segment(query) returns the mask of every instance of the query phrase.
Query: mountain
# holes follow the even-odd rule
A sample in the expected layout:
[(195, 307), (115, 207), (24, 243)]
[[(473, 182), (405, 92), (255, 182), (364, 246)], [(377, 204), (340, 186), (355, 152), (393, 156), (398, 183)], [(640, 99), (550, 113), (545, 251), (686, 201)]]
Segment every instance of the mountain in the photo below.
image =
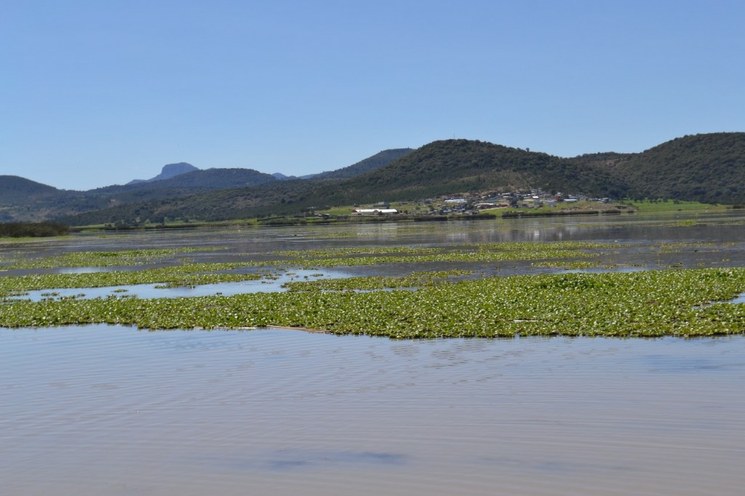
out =
[[(529, 191), (533, 189), (616, 198), (714, 199), (723, 203), (745, 203), (745, 191), (738, 185), (745, 184), (745, 132), (681, 137), (638, 154), (601, 153), (565, 158), (473, 140), (445, 140), (433, 142), (407, 154), (383, 167), (348, 179), (333, 180), (318, 178), (281, 181), (250, 188), (223, 190), (180, 199), (176, 202), (139, 205), (140, 210), (157, 219), (165, 217), (210, 220), (280, 214), (297, 214), (306, 209), (382, 201), (419, 200), (442, 195), (484, 191)], [(128, 218), (127, 208), (100, 213), (107, 222)], [(726, 177), (726, 188), (719, 179)]]
[(272, 175), (263, 173), (250, 169), (211, 169), (201, 170), (196, 168), (192, 171), (176, 175), (166, 179), (135, 183), (122, 186), (111, 186), (89, 191), (85, 194), (90, 198), (106, 202), (107, 207), (152, 201), (163, 202), (189, 196), (208, 191), (259, 186), (266, 183), (277, 181)]
[[(303, 206), (326, 205), (325, 196), (331, 196), (339, 182), (380, 168), (413, 151), (411, 148), (385, 150), (347, 167), (304, 178), (297, 178), (274, 174), (270, 175), (262, 174), (252, 182), (224, 184), (220, 191), (202, 192), (193, 184), (194, 197), (185, 195), (171, 196), (164, 202), (164, 195), (169, 191), (163, 187), (182, 183), (200, 176), (199, 184), (208, 183), (199, 175), (210, 171), (191, 172), (167, 181), (159, 181), (156, 186), (151, 183), (127, 185), (125, 191), (119, 186), (104, 188), (102, 192), (119, 194), (116, 201), (111, 202), (110, 207), (100, 212), (93, 212), (62, 220), (76, 224), (101, 223), (112, 223), (133, 218), (146, 219), (152, 222), (160, 222), (167, 217), (178, 217), (205, 220), (215, 220), (273, 213), (290, 213)], [(121, 194), (129, 194), (128, 199), (123, 198)], [(149, 188), (158, 187), (157, 191)], [(222, 172), (226, 169), (215, 169)]]
[(158, 179), (105, 187), (86, 191), (66, 191), (15, 176), (0, 176), (0, 222), (39, 221), (78, 215), (90, 211), (98, 211), (129, 204), (150, 201), (168, 201), (206, 191), (223, 189), (251, 187), (277, 180), (273, 176), (249, 169), (213, 169), (201, 170), (187, 164), (172, 164), (178, 167), (165, 166)]
[[(96, 212), (120, 211), (125, 212), (146, 212), (150, 210), (145, 204), (152, 202), (170, 210), (180, 203), (177, 199), (218, 190), (227, 190), (260, 188), (256, 199), (251, 201), (237, 200), (237, 204), (247, 209), (249, 205), (271, 203), (274, 194), (280, 204), (284, 193), (279, 192), (273, 193), (271, 183), (288, 182), (287, 187), (277, 187), (278, 192), (287, 189), (293, 191), (304, 188), (297, 183), (298, 179), (278, 173), (266, 174), (250, 169), (199, 169), (190, 164), (183, 162), (164, 166), (160, 174), (149, 180), (136, 180), (124, 185), (115, 185), (82, 192), (65, 192), (47, 186), (49, 195), (44, 197), (44, 201), (32, 201), (29, 195), (18, 195), (8, 202), (7, 208), (0, 210), (0, 221), (24, 221), (62, 218), (70, 222), (82, 215), (89, 219), (97, 218)], [(348, 177), (382, 165), (389, 162), (400, 152), (396, 150), (387, 150), (343, 169), (341, 175)], [(326, 179), (334, 179), (335, 170), (327, 173)], [(226, 211), (221, 206), (214, 205), (215, 212)], [(207, 195), (208, 199), (218, 198), (222, 195)]]
[(53, 187), (17, 176), (5, 175), (0, 175), (0, 205), (6, 205), (26, 198), (30, 196), (34, 197), (52, 195), (60, 191)]
[[(0, 175), (0, 222), (11, 222), (17, 220), (16, 206), (20, 204), (33, 203), (40, 204), (53, 197), (62, 194), (62, 192), (53, 187), (27, 179), (21, 177), (8, 175)], [(42, 220), (43, 215), (40, 210), (39, 213), (29, 213), (28, 220)]]
[(139, 184), (139, 183), (166, 180), (180, 175), (199, 170), (197, 167), (185, 162), (178, 162), (180, 163), (167, 164), (163, 167), (160, 174), (148, 180), (142, 180), (136, 179), (129, 182), (128, 185)]
[(193, 171), (182, 173), (168, 178), (131, 183), (123, 186), (110, 186), (90, 191), (105, 195), (149, 192), (186, 190), (196, 192), (207, 190), (254, 186), (268, 182), (277, 180), (274, 176), (249, 169), (234, 168), (228, 169), (217, 168), (202, 170), (194, 168)]
[(339, 169), (305, 177), (309, 179), (347, 179), (367, 173), (384, 167), (396, 160), (405, 156), (414, 151), (412, 148), (401, 148), (399, 149), (392, 149), (384, 150), (370, 157), (349, 166)]
[(745, 203), (745, 132), (690, 135), (674, 139), (639, 153), (601, 153), (564, 158), (474, 140), (447, 140), (430, 143), (379, 170), (352, 179), (330, 196), (328, 200), (344, 202), (355, 197), (359, 201), (372, 201), (383, 196), (388, 200), (419, 198), (453, 193), (494, 189), (503, 191), (539, 189), (617, 198), (654, 199), (660, 198), (732, 204)]
[(734, 204), (745, 204), (745, 133), (712, 133), (677, 138), (639, 153), (598, 153), (566, 158), (474, 140), (440, 140), (415, 150), (403, 149), (387, 150), (347, 167), (309, 178), (284, 178), (247, 169), (211, 169), (186, 172), (167, 179), (81, 192), (66, 192), (11, 176), (0, 176), (0, 193), (13, 191), (14, 199), (0, 197), (0, 219), (57, 219), (73, 224), (160, 222), (164, 219), (215, 220), (279, 214), (298, 214), (308, 209), (382, 201), (419, 200), (443, 195), (490, 191), (496, 192), (541, 190), (615, 198), (663, 198)]
[[(78, 192), (61, 190), (50, 186), (17, 176), (3, 175), (0, 178), (0, 222), (29, 221), (41, 221), (64, 215), (70, 215), (80, 211), (77, 206), (86, 204)], [(97, 204), (93, 205), (88, 204), (87, 209), (103, 208), (104, 205)]]
[(627, 155), (624, 159), (608, 165), (607, 169), (625, 179), (636, 197), (647, 198), (670, 198), (711, 203), (745, 203), (745, 133), (713, 133), (686, 136), (669, 141), (638, 154)]
[(288, 176), (284, 174), (278, 172), (270, 174), (276, 179), (280, 180), (284, 180), (293, 179), (296, 177), (292, 176)]
[(473, 140), (458, 139), (438, 141), (428, 144), (381, 169), (351, 179), (341, 188), (332, 193), (330, 200), (351, 203), (387, 200), (422, 199), (440, 195), (489, 190), (514, 191), (537, 189), (556, 191), (589, 192), (606, 196), (609, 191), (623, 189), (622, 181), (601, 168), (588, 164), (584, 166), (574, 161), (550, 155)]

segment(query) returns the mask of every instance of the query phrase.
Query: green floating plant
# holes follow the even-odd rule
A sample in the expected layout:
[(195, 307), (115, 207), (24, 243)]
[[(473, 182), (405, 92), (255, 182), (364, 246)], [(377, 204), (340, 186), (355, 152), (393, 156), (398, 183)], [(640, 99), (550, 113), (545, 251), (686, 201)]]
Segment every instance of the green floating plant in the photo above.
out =
[[(93, 323), (133, 325), (144, 329), (241, 328), (272, 326), (297, 327), (341, 334), (362, 334), (404, 338), (547, 336), (613, 336), (618, 337), (707, 336), (745, 333), (745, 304), (723, 304), (745, 291), (745, 268), (719, 268), (617, 273), (526, 275), (453, 281), (446, 277), (434, 277), (431, 285), (425, 276), (402, 277), (397, 287), (402, 287), (421, 277), (418, 289), (374, 289), (367, 291), (326, 291), (322, 284), (317, 289), (240, 295), (166, 299), (106, 298), (89, 300), (17, 301), (3, 303), (0, 309), (0, 325), (8, 327), (52, 326)], [(365, 289), (394, 281), (373, 278), (369, 285), (361, 278), (347, 284), (347, 289)]]

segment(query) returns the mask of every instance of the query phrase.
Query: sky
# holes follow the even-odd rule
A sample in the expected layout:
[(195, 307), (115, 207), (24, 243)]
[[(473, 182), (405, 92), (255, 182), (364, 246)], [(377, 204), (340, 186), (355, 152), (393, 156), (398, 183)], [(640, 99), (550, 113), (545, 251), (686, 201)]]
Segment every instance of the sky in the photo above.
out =
[(203, 169), (240, 167), (296, 176), (341, 168), (388, 148), (419, 147), (439, 139), (467, 138), (565, 156), (607, 151), (639, 152), (676, 137), (700, 133), (745, 130), (745, 3), (740, 0), (364, 0), (1, 0), (0, 5), (0, 175), (16, 175), (63, 189), (83, 190), (157, 176), (164, 164), (185, 161)]

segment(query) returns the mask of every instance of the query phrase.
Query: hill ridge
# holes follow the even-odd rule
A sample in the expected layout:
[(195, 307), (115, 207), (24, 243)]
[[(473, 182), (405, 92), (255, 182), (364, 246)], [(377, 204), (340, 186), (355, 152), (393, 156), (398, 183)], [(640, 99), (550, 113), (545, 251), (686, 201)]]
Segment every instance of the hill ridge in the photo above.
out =
[[(459, 139), (434, 141), (415, 150), (398, 149), (400, 156), (366, 170), (353, 167), (365, 160), (317, 178), (279, 180), (274, 176), (253, 171), (261, 183), (252, 183), (229, 180), (212, 188), (203, 188), (205, 181), (194, 177), (207, 177), (212, 174), (229, 176), (225, 169), (211, 169), (195, 171), (146, 186), (134, 185), (128, 193), (118, 196), (106, 191), (73, 194), (46, 189), (41, 202), (11, 205), (0, 196), (0, 210), (6, 219), (20, 211), (47, 219), (60, 219), (77, 224), (128, 221), (136, 218), (157, 221), (164, 218), (215, 220), (277, 214), (298, 214), (308, 209), (369, 202), (424, 199), (441, 195), (483, 191), (529, 191), (533, 189), (615, 198), (696, 200), (704, 202), (738, 204), (745, 203), (745, 140), (743, 131), (689, 135), (673, 139), (637, 153), (602, 152), (567, 158), (476, 140)], [(235, 169), (244, 175), (250, 169)], [(351, 169), (353, 176), (345, 176)]]

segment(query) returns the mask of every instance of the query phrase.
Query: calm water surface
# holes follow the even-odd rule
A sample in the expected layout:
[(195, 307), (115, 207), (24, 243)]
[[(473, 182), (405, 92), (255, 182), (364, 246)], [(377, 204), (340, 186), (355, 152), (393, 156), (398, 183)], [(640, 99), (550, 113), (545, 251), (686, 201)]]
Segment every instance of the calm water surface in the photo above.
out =
[(0, 329), (0, 493), (12, 495), (328, 495), (332, 494), (469, 495), (740, 495), (745, 484), (745, 337), (704, 340), (555, 339), (393, 341), (379, 338), (324, 335), (282, 330), (145, 332), (121, 327), (89, 326), (52, 329)]
[[(89, 326), (51, 329), (0, 329), (0, 494), (72, 496), (107, 495), (428, 495), (742, 495), (745, 484), (745, 337), (698, 340), (543, 339), (395, 341), (378, 338), (313, 334), (286, 330), (145, 332), (123, 327)], [(71, 251), (143, 248), (202, 247), (209, 249), (185, 255), (199, 262), (259, 260), (277, 251), (371, 245), (447, 246), (461, 243), (570, 240), (618, 243), (619, 250), (607, 250), (603, 262), (620, 264), (619, 270), (676, 266), (745, 266), (745, 211), (716, 214), (646, 219), (640, 216), (520, 219), (508, 221), (385, 224), (205, 230), (96, 236), (82, 235), (36, 243), (0, 245), (0, 275), (24, 273), (5, 269), (3, 264), (19, 256), (49, 256)], [(345, 268), (349, 272), (397, 275), (422, 268), (392, 264), (371, 268)], [(533, 266), (498, 264), (498, 273), (535, 272)], [(687, 244), (667, 253), (653, 246), (660, 242)]]
[(144, 284), (89, 288), (58, 288), (27, 291), (23, 295), (11, 298), (11, 300), (27, 299), (33, 301), (74, 297), (81, 298), (103, 298), (115, 296), (128, 296), (140, 298), (182, 298), (218, 295), (229, 296), (248, 293), (281, 292), (287, 290), (283, 286), (288, 282), (311, 281), (332, 278), (344, 278), (350, 276), (343, 271), (335, 270), (308, 270), (296, 269), (291, 271), (275, 271), (270, 278), (265, 277), (255, 280), (209, 284), (181, 287), (167, 287), (162, 284)]

